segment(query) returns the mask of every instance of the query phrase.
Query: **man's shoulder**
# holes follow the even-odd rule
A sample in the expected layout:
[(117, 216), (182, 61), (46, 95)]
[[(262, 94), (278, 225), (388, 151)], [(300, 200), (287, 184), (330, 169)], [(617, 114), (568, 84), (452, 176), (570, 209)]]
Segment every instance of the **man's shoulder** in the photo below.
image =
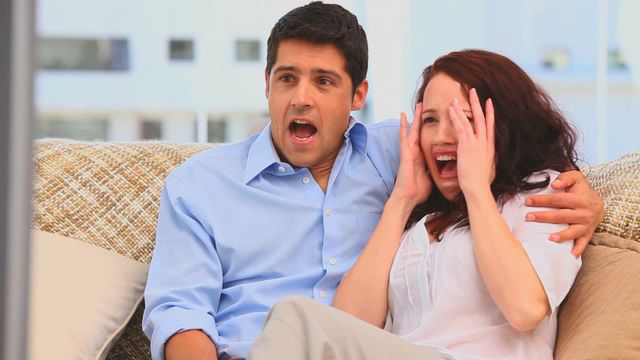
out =
[(218, 173), (222, 173), (231, 174), (243, 171), (250, 148), (258, 135), (256, 134), (240, 142), (220, 145), (195, 154), (186, 160), (172, 171), (169, 176), (180, 178), (181, 180), (192, 179), (203, 176), (214, 176)]
[(387, 131), (398, 132), (400, 123), (398, 119), (387, 119), (382, 121), (373, 123), (365, 124), (365, 126), (369, 132), (376, 134), (383, 132), (389, 132)]
[(370, 150), (374, 150), (379, 148), (386, 151), (390, 150), (393, 151), (398, 149), (399, 135), (399, 120), (395, 119), (390, 119), (375, 123), (366, 124), (367, 134), (368, 139), (367, 143)]

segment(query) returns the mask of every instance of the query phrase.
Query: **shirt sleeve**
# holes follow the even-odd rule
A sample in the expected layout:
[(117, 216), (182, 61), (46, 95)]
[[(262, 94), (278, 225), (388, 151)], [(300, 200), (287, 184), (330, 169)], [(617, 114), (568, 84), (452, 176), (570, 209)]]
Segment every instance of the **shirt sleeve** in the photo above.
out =
[[(553, 314), (569, 292), (582, 263), (580, 257), (574, 257), (571, 252), (574, 242), (573, 240), (557, 243), (548, 239), (550, 235), (566, 228), (568, 224), (552, 224), (526, 221), (525, 217), (528, 212), (535, 211), (554, 210), (550, 208), (528, 207), (523, 204), (527, 194), (548, 194), (560, 192), (548, 186), (547, 188), (522, 194), (514, 199), (517, 213), (513, 228), (513, 233), (521, 242), (544, 288)], [(557, 173), (551, 174), (550, 183), (557, 177)]]
[(222, 285), (222, 275), (221, 264), (214, 246), (214, 241), (194, 214), (195, 206), (189, 202), (187, 187), (176, 177), (170, 175), (165, 182), (160, 204), (155, 247), (145, 290), (145, 309), (143, 319), (143, 330), (151, 341), (151, 350), (153, 359), (164, 359), (164, 347), (167, 340), (174, 334), (193, 329), (203, 330), (215, 344), (219, 344), (219, 337), (216, 327), (214, 315), (218, 308)]

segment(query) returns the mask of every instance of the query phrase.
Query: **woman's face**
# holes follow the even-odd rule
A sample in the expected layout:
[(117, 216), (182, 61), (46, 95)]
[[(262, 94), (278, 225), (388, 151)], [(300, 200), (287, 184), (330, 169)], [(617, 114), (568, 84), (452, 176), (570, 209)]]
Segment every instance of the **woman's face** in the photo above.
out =
[(421, 118), (423, 122), (420, 141), (424, 156), (430, 173), (435, 184), (446, 199), (452, 201), (457, 198), (461, 191), (459, 186), (457, 174), (457, 137), (449, 116), (449, 107), (453, 105), (454, 96), (457, 98), (467, 118), (472, 119), (472, 114), (467, 95), (463, 91), (462, 85), (445, 74), (439, 73), (432, 78), (427, 85), (423, 97), (423, 110)]

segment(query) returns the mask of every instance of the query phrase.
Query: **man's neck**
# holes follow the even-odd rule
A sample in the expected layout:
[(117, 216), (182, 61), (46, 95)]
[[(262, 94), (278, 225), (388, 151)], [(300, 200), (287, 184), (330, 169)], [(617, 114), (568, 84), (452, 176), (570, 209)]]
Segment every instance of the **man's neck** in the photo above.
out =
[(326, 193), (331, 173), (335, 159), (334, 160), (323, 163), (309, 169), (313, 177), (324, 193)]

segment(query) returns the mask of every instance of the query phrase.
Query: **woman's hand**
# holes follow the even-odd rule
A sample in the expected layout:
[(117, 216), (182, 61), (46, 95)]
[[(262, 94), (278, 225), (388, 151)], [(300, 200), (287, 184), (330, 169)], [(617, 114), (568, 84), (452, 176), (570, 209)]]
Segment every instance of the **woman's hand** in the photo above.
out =
[(486, 117), (483, 113), (477, 93), (475, 89), (470, 89), (469, 98), (473, 117), (472, 121), (468, 121), (456, 97), (449, 109), (449, 115), (456, 132), (458, 140), (457, 157), (457, 166), (458, 180), (461, 190), (467, 198), (480, 192), (490, 191), (490, 186), (495, 176), (495, 163), (494, 110), (491, 98), (486, 101)]
[(395, 185), (390, 199), (400, 200), (411, 211), (417, 205), (426, 201), (432, 190), (432, 181), (429, 176), (424, 157), (420, 144), (420, 134), (422, 123), (422, 102), (416, 105), (414, 118), (409, 131), (407, 131), (407, 118), (405, 113), (401, 113), (400, 126), (400, 163)]

